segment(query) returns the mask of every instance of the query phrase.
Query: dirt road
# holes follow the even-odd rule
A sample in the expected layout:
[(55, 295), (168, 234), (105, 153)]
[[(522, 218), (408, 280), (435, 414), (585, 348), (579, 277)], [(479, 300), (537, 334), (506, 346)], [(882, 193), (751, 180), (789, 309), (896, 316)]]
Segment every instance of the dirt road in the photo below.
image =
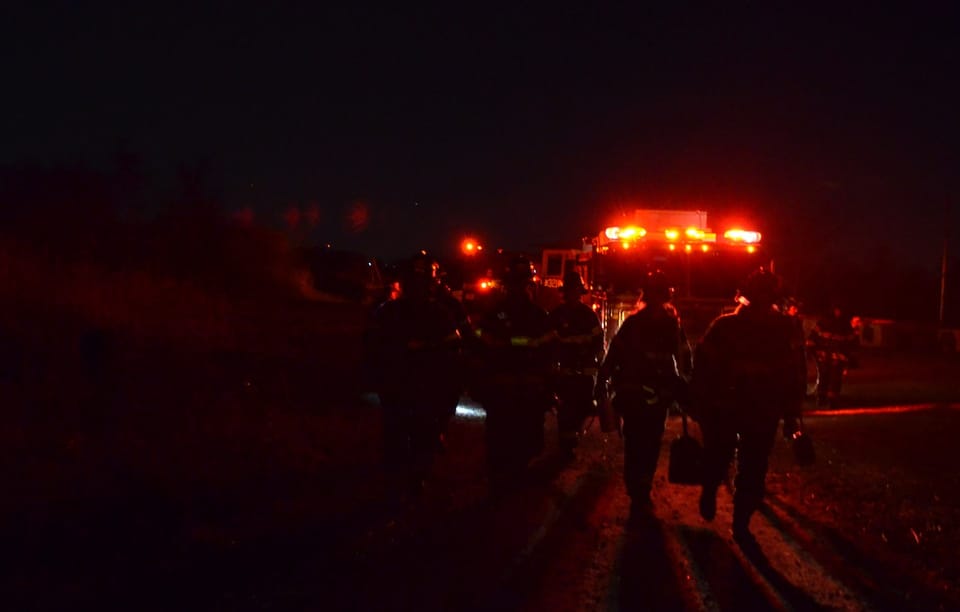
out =
[[(743, 550), (730, 538), (731, 491), (721, 488), (717, 519), (707, 524), (696, 513), (697, 488), (665, 483), (666, 452), (680, 428), (677, 417), (669, 418), (654, 495), (654, 519), (628, 524), (629, 505), (622, 483), (622, 444), (591, 426), (572, 465), (554, 462), (555, 418), (548, 414), (548, 450), (532, 467), (524, 487), (511, 496), (489, 499), (484, 473), (483, 420), (477, 406), (466, 405), (451, 426), (447, 453), (439, 457), (425, 497), (399, 509), (385, 506), (377, 456), (377, 409), (368, 400), (321, 412), (309, 410), (310, 390), (293, 385), (257, 386), (259, 369), (248, 366), (254, 390), (237, 377), (237, 390), (219, 401), (226, 409), (202, 411), (209, 403), (196, 400), (178, 413), (165, 408), (136, 429), (78, 440), (46, 434), (46, 428), (11, 433), (6, 449), (3, 548), (8, 571), (0, 577), (0, 597), (14, 609), (299, 610), (525, 610), (960, 609), (960, 461), (953, 449), (960, 433), (960, 411), (941, 402), (957, 398), (958, 362), (907, 355), (864, 354), (861, 369), (851, 371), (844, 410), (807, 417), (808, 427), (817, 442), (818, 464), (798, 470), (788, 446), (779, 439), (771, 458), (767, 504), (752, 525), (760, 550)], [(909, 400), (910, 411), (883, 399)]]
[[(628, 521), (629, 501), (623, 488), (619, 439), (606, 439), (594, 429), (585, 440), (577, 463), (563, 467), (551, 465), (549, 457), (536, 466), (527, 487), (515, 496), (494, 501), (470, 497), (467, 474), (457, 474), (460, 483), (442, 492), (436, 490), (422, 503), (357, 544), (356, 566), (328, 584), (346, 588), (323, 589), (327, 596), (337, 592), (336, 609), (595, 610), (667, 609), (672, 610), (803, 610), (936, 609), (950, 600), (935, 584), (901, 573), (901, 566), (858, 547), (851, 537), (807, 509), (802, 489), (783, 485), (793, 467), (789, 449), (780, 442), (774, 452), (771, 478), (776, 482), (767, 504), (751, 525), (761, 547), (744, 550), (733, 541), (729, 530), (732, 508), (731, 491), (722, 489), (717, 519), (708, 524), (697, 515), (698, 488), (667, 484), (663, 468), (657, 473), (654, 519), (636, 523)], [(454, 431), (454, 441), (463, 443), (476, 434), (463, 422)], [(679, 422), (671, 419), (660, 468), (665, 467), (667, 442), (679, 433)], [(316, 603), (305, 591), (299, 603)], [(450, 477), (441, 465), (437, 481)]]
[[(960, 412), (943, 402), (958, 398), (954, 383), (960, 364), (951, 359), (889, 353), (867, 353), (848, 379), (842, 411), (818, 413), (811, 404), (807, 424), (818, 443), (819, 465), (798, 469), (787, 444), (779, 439), (772, 455), (767, 503), (752, 524), (760, 548), (745, 550), (734, 542), (729, 529), (733, 502), (729, 486), (721, 491), (717, 519), (707, 524), (697, 512), (698, 487), (667, 484), (665, 474), (669, 442), (680, 434), (679, 418), (669, 419), (657, 476), (654, 519), (636, 524), (629, 522), (629, 503), (622, 484), (622, 441), (601, 434), (594, 424), (585, 437), (575, 464), (562, 466), (551, 463), (549, 452), (534, 468), (528, 486), (514, 498), (485, 500), (481, 458), (468, 452), (442, 458), (428, 499), (365, 540), (375, 552), (361, 554), (365, 588), (345, 590), (338, 605), (398, 609), (630, 610), (634, 609), (731, 610), (753, 609), (850, 610), (950, 609), (958, 602), (957, 565), (949, 551), (959, 538), (955, 476), (937, 477), (938, 471), (956, 474), (957, 462), (942, 464), (960, 429)], [(453, 425), (450, 448), (475, 449), (482, 444), (480, 422), (466, 418)]]

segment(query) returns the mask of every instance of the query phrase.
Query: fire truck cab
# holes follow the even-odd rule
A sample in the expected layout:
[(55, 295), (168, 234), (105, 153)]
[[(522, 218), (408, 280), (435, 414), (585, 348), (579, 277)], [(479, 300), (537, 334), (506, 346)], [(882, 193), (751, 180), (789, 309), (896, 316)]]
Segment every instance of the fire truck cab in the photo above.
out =
[(715, 231), (708, 225), (706, 211), (663, 210), (641, 209), (594, 235), (584, 239), (580, 248), (543, 248), (540, 270), (546, 302), (554, 301), (549, 292), (558, 291), (564, 274), (571, 269), (579, 272), (589, 290), (584, 298), (601, 316), (607, 339), (612, 338), (622, 321), (635, 309), (640, 296), (639, 285), (646, 272), (662, 270), (675, 287), (675, 300), (691, 340), (697, 338), (715, 317), (734, 308), (737, 287), (750, 272), (761, 266), (772, 268), (772, 262), (762, 249), (760, 231), (735, 226)]

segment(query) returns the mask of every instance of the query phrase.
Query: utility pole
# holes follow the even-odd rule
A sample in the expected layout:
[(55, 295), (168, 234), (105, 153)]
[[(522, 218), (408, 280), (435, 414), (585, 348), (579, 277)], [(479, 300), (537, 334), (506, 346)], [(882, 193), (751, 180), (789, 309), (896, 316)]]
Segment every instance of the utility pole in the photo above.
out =
[(941, 264), (940, 293), (938, 322), (941, 329), (944, 325), (945, 311), (946, 280), (947, 276), (947, 264), (948, 242), (950, 222), (950, 206), (948, 202), (944, 208), (944, 231), (942, 251)]

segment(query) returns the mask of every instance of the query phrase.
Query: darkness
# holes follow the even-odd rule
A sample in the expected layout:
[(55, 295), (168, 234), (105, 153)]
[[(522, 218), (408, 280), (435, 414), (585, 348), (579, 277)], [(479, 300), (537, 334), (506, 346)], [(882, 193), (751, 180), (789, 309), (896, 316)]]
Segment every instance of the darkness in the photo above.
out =
[[(370, 314), (390, 287), (373, 276), (423, 248), (448, 257), (468, 234), (487, 247), (459, 272), (479, 276), (521, 251), (576, 243), (634, 208), (704, 209), (715, 230), (737, 222), (758, 228), (782, 278), (812, 318), (836, 301), (858, 316), (897, 319), (896, 325), (870, 327), (876, 344), (850, 372), (851, 406), (954, 401), (956, 368), (938, 321), (941, 261), (947, 260), (944, 326), (960, 329), (960, 153), (960, 22), (946, 6), (846, 9), (728, 3), (696, 10), (676, 4), (535, 8), (531, 3), (379, 7), (362, 3), (124, 2), (14, 1), (0, 3), (0, 478), (0, 600), (2, 609), (285, 609), (386, 608), (457, 609), (456, 601), (535, 599), (559, 576), (572, 595), (582, 573), (623, 578), (622, 601), (674, 595), (639, 570), (666, 559), (656, 539), (627, 541), (620, 555), (618, 469), (603, 467), (620, 452), (594, 436), (578, 470), (558, 478), (552, 461), (507, 505), (459, 505), (490, 492), (484, 480), (487, 431), (479, 421), (457, 418), (435, 498), (398, 524), (382, 446), (392, 422), (370, 394), (379, 387), (369, 358)], [(805, 556), (801, 574), (852, 575), (880, 600), (925, 602), (910, 573), (884, 580), (902, 565), (956, 570), (952, 483), (912, 469), (909, 448), (946, 457), (952, 427), (939, 407), (910, 428), (851, 419), (819, 448), (849, 451), (862, 470), (824, 451), (817, 472), (774, 469), (821, 528), (792, 527), (781, 541)], [(808, 544), (835, 531), (856, 555), (837, 547), (823, 564)], [(683, 305), (684, 327), (696, 338), (695, 317), (716, 309)], [(471, 378), (487, 365), (466, 344)], [(597, 566), (602, 540), (609, 544), (610, 567)], [(899, 557), (888, 573), (875, 573), (888, 554)], [(466, 305), (471, 314), (486, 305), (490, 292)], [(700, 556), (715, 544), (701, 539), (690, 552)], [(799, 592), (786, 604), (814, 605)], [(726, 592), (751, 582), (736, 575)], [(510, 567), (518, 550), (528, 568)]]
[(467, 233), (508, 249), (573, 239), (598, 231), (617, 211), (640, 207), (703, 208), (718, 226), (723, 218), (746, 218), (762, 229), (788, 281), (800, 288), (839, 262), (857, 274), (920, 279), (935, 303), (944, 233), (955, 227), (960, 97), (956, 21), (946, 8), (792, 9), (723, 6), (711, 9), (654, 8), (384, 8), (339, 5), (266, 8), (213, 2), (194, 7), (55, 3), (8, 5), (3, 12), (4, 89), (0, 159), (6, 183), (18, 184), (3, 200), (4, 209), (34, 206), (23, 177), (83, 171), (99, 174), (122, 217), (149, 219), (179, 202), (243, 214), (258, 225), (287, 229), (297, 243), (330, 244), (392, 258), (423, 247), (445, 252)]

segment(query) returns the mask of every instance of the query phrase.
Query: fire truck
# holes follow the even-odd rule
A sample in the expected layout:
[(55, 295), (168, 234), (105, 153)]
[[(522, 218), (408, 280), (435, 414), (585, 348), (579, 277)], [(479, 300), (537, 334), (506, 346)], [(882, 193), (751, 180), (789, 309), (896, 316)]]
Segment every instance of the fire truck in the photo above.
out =
[(638, 305), (640, 281), (648, 271), (662, 270), (675, 286), (675, 302), (681, 313), (688, 336), (694, 341), (715, 317), (736, 307), (736, 289), (749, 273), (762, 265), (772, 270), (773, 263), (763, 248), (761, 232), (751, 228), (729, 227), (714, 230), (708, 225), (706, 212), (699, 210), (660, 210), (640, 209), (582, 241), (578, 248), (543, 248), (539, 274), (542, 284), (541, 302), (547, 307), (558, 301), (563, 275), (570, 270), (577, 270), (589, 290), (584, 299), (599, 313), (608, 340), (613, 336), (621, 323)]

